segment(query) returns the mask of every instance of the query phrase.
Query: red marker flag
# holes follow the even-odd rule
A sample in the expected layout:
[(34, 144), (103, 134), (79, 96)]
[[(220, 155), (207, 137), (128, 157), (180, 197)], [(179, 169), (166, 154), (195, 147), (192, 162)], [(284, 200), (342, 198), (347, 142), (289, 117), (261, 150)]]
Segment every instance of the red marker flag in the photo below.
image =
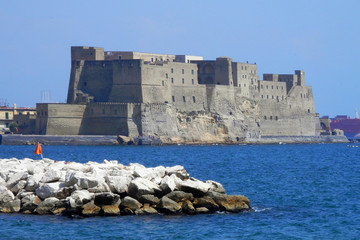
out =
[(42, 154), (42, 149), (40, 144), (39, 143), (38, 141), (35, 152), (34, 153), (38, 155)]

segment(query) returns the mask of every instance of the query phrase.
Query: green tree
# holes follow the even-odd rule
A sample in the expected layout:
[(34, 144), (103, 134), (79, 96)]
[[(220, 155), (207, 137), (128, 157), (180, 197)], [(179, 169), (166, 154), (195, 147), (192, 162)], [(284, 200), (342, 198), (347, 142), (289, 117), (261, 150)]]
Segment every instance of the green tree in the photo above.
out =
[(13, 133), (18, 133), (18, 124), (15, 122), (11, 122), (9, 126), (10, 131)]

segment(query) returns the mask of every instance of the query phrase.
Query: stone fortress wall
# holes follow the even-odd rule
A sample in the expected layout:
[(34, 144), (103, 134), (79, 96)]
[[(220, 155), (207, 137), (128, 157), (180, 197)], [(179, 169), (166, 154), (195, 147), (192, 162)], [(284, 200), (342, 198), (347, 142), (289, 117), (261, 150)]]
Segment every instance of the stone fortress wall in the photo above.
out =
[(311, 87), (305, 85), (305, 73), (297, 69), (294, 74), (264, 74), (263, 81), (258, 77), (256, 64), (234, 62), (228, 57), (220, 57), (215, 60), (204, 60), (198, 56), (159, 54), (131, 52), (105, 52), (103, 48), (87, 47), (71, 47), (71, 72), (68, 93), (67, 104), (38, 104), (37, 132), (41, 134), (92, 135), (101, 134), (135, 136), (155, 136), (170, 142), (227, 142), (258, 139), (262, 136), (315, 136), (319, 134), (319, 120), (314, 108), (314, 101)]

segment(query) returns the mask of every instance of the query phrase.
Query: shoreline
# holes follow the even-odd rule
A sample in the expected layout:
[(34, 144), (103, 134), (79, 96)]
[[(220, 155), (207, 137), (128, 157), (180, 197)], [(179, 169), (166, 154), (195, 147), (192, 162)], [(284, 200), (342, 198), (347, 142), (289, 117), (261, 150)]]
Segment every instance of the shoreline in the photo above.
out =
[(184, 145), (211, 145), (215, 144), (226, 145), (251, 144), (265, 144), (305, 144), (328, 143), (349, 143), (349, 140), (344, 136), (335, 136), (331, 135), (323, 136), (269, 136), (261, 137), (261, 139), (255, 139), (239, 141), (178, 141), (180, 140), (174, 141), (170, 140), (162, 141), (158, 138), (154, 137), (141, 137), (135, 138), (113, 135), (27, 135), (7, 134), (5, 135), (0, 135), (0, 145), (34, 145), (38, 142), (44, 145), (74, 145), (72, 146), (81, 145), (101, 146), (124, 145), (175, 145), (179, 144)]
[(236, 142), (230, 141), (222, 141), (218, 142), (208, 141), (174, 141), (170, 140), (162, 141), (160, 139), (152, 137), (146, 137), (132, 138), (114, 135), (38, 135), (27, 135), (7, 134), (5, 135), (0, 135), (0, 145), (34, 145), (38, 142), (44, 145), (59, 145), (82, 146), (88, 145), (93, 146), (105, 146), (128, 145), (176, 145), (180, 144), (183, 145), (211, 145), (215, 144), (226, 145), (251, 144), (303, 144), (326, 143), (349, 143), (349, 140), (344, 136), (334, 136), (330, 135), (326, 136), (266, 136), (259, 139), (244, 140)]

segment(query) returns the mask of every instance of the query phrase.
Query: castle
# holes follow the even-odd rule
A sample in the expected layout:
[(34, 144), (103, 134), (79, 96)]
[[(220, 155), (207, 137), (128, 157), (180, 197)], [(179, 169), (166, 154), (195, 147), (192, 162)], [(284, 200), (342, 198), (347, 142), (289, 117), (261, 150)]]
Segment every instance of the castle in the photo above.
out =
[(234, 62), (228, 57), (220, 57), (215, 60), (205, 60), (198, 56), (161, 54), (118, 51), (106, 51), (102, 48), (92, 47), (71, 47), (71, 71), (66, 104), (37, 104), (36, 132), (40, 134), (53, 135), (104, 135), (147, 136), (156, 137), (165, 142), (230, 142), (255, 140), (265, 136), (319, 136), (319, 119), (314, 108), (314, 101), (311, 87), (305, 85), (305, 72), (297, 69), (294, 74), (264, 74), (262, 80), (258, 77), (256, 64)]

